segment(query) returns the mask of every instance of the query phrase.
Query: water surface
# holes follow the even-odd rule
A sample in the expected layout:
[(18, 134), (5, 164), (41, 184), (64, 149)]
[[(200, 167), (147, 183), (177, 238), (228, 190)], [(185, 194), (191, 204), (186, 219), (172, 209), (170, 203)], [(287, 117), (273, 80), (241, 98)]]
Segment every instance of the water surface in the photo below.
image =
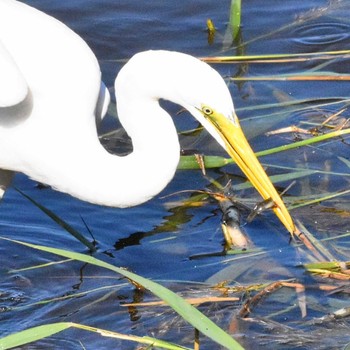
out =
[[(225, 280), (232, 285), (248, 285), (293, 279), (307, 286), (307, 315), (302, 319), (295, 290), (285, 288), (271, 295), (253, 311), (249, 321), (240, 321), (237, 329), (232, 322), (242, 304), (225, 303), (202, 307), (203, 311), (223, 328), (229, 330), (246, 348), (307, 349), (339, 349), (350, 342), (348, 319), (318, 324), (316, 319), (347, 305), (347, 293), (337, 293), (330, 296), (316, 288), (322, 281), (307, 274), (299, 264), (310, 261), (307, 252), (290, 245), (288, 234), (273, 215), (267, 213), (244, 227), (255, 246), (263, 252), (257, 256), (219, 256), (190, 260), (190, 256), (222, 251), (221, 214), (216, 202), (207, 202), (201, 207), (187, 208), (180, 203), (190, 194), (162, 198), (177, 191), (207, 188), (210, 182), (198, 171), (178, 171), (174, 179), (161, 194), (146, 204), (130, 209), (106, 208), (85, 203), (47, 188), (43, 189), (23, 175), (18, 175), (1, 204), (0, 235), (14, 239), (86, 253), (83, 246), (14, 189), (19, 189), (53, 211), (76, 229), (89, 236), (87, 225), (98, 243), (97, 257), (118, 266), (123, 266), (143, 276), (161, 281), (166, 286), (187, 296), (215, 294), (209, 287)], [(125, 59), (142, 50), (163, 49), (183, 51), (199, 57), (228, 54), (246, 54), (305, 53), (347, 49), (350, 43), (349, 8), (347, 1), (243, 1), (241, 42), (223, 52), (223, 39), (228, 19), (230, 1), (152, 1), (72, 0), (68, 2), (33, 0), (25, 2), (61, 20), (85, 39), (99, 59), (104, 81), (112, 89), (115, 76)], [(23, 268), (60, 260), (56, 257), (3, 241), (0, 247), (2, 259), (0, 295), (2, 311), (1, 333), (6, 334), (49, 322), (71, 321), (130, 334), (149, 335), (191, 346), (192, 330), (167, 308), (143, 308), (132, 310), (122, 307), (121, 301), (148, 300), (149, 296), (137, 292), (125, 281), (94, 267), (77, 263), (64, 263), (45, 268), (8, 274), (9, 270)], [(309, 123), (320, 123), (329, 115), (347, 107), (347, 102), (314, 108), (321, 101), (342, 101), (350, 95), (349, 82), (250, 81), (230, 84), (238, 114), (255, 151), (293, 142), (304, 135), (286, 134), (266, 137), (265, 132), (293, 124), (308, 127)], [(310, 196), (347, 189), (348, 179), (333, 173), (348, 173), (348, 167), (339, 157), (349, 158), (349, 143), (345, 138), (262, 158), (271, 175), (286, 172), (281, 166), (317, 169), (328, 173), (319, 173), (297, 180), (287, 196)], [(318, 239), (346, 234), (349, 221), (348, 196), (295, 210), (292, 215), (306, 225)], [(349, 72), (349, 60), (344, 58), (336, 60), (259, 64), (228, 64), (215, 66), (223, 76), (262, 76), (320, 70), (345, 74)], [(108, 348), (135, 349), (135, 344), (113, 340), (84, 332), (68, 331), (24, 349), (81, 349), (80, 341), (88, 349), (103, 349)], [(225, 155), (207, 136), (200, 135), (198, 139), (183, 139), (183, 147), (205, 153)], [(225, 183), (230, 178), (239, 182), (240, 173), (234, 165), (225, 168), (208, 171), (208, 175)], [(349, 240), (345, 238), (327, 246), (338, 260), (348, 260)], [(211, 18), (218, 29), (213, 45), (207, 44), (206, 19)], [(181, 131), (198, 126), (193, 120), (182, 115), (174, 120)], [(36, 305), (41, 301), (103, 288), (80, 297)], [(305, 109), (282, 108), (280, 104), (284, 101), (307, 101)], [(260, 199), (253, 190), (237, 192), (238, 197), (251, 195), (250, 206)], [(116, 125), (110, 116), (101, 130), (106, 131)], [(203, 339), (201, 349), (214, 349), (215, 345)], [(342, 285), (347, 281), (326, 280), (323, 284)], [(269, 104), (277, 104), (276, 108), (250, 108)], [(169, 111), (175, 114), (179, 108), (168, 104)], [(290, 183), (278, 183), (281, 190)], [(242, 301), (248, 295), (241, 293)]]

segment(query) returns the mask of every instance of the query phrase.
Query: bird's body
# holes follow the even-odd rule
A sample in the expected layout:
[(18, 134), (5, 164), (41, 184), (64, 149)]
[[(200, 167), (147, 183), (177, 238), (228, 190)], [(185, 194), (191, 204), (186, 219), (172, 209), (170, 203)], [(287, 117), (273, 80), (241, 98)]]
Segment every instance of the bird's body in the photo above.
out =
[[(116, 82), (118, 94), (118, 108), (121, 121), (133, 141), (133, 151), (128, 157), (118, 157), (107, 152), (101, 145), (96, 134), (95, 111), (100, 91), (101, 78), (99, 66), (95, 56), (83, 40), (62, 23), (24, 4), (10, 0), (1, 0), (0, 5), (0, 40), (13, 58), (29, 90), (23, 101), (15, 104), (17, 115), (10, 115), (9, 108), (2, 108), (0, 118), (0, 168), (22, 172), (34, 179), (89, 202), (119, 207), (130, 206), (146, 201), (162, 190), (174, 175), (180, 154), (177, 132), (169, 115), (158, 106), (158, 97), (164, 97), (181, 103), (181, 93), (186, 94), (186, 87), (194, 90), (198, 86), (183, 86), (181, 91), (166, 91), (170, 80), (187, 80), (186, 76), (191, 75), (199, 62), (190, 56), (160, 51), (157, 56), (150, 52), (134, 57)], [(202, 62), (196, 75), (200, 75), (202, 69), (218, 74)], [(17, 18), (18, 22), (11, 19)]]
[[(70, 192), (69, 184), (76, 181), (78, 187), (84, 178), (88, 181), (90, 176), (98, 171), (98, 166), (92, 160), (91, 149), (99, 149), (100, 145), (97, 138), (95, 122), (95, 110), (100, 90), (101, 80), (99, 66), (95, 57), (84, 41), (60, 22), (24, 4), (9, 0), (0, 0), (0, 39), (3, 49), (7, 50), (12, 57), (26, 84), (28, 89), (24, 99), (20, 95), (18, 100), (8, 106), (1, 99), (4, 89), (0, 93), (0, 102), (3, 106), (0, 110), (0, 168), (23, 172), (36, 180), (48, 184), (65, 192)], [(90, 187), (86, 185), (81, 191), (88, 192)], [(10, 86), (15, 92), (21, 86)], [(91, 190), (97, 184), (91, 183)]]
[[(0, 4), (0, 40), (14, 59), (30, 90), (24, 100), (0, 110), (0, 168), (22, 172), (39, 181), (84, 200), (95, 203), (113, 206), (128, 206), (145, 201), (160, 191), (174, 174), (179, 156), (179, 148), (165, 147), (175, 144), (176, 132), (174, 126), (167, 118), (157, 118), (153, 123), (150, 119), (159, 115), (151, 110), (158, 107), (156, 103), (149, 103), (141, 113), (135, 109), (135, 117), (138, 117), (135, 133), (139, 129), (151, 142), (150, 146), (155, 145), (158, 138), (162, 147), (144, 148), (150, 144), (139, 145), (140, 152), (152, 152), (156, 161), (149, 163), (146, 156), (139, 156), (137, 167), (131, 167), (135, 153), (127, 157), (118, 157), (106, 152), (98, 140), (95, 122), (95, 111), (100, 91), (101, 78), (98, 62), (86, 43), (63, 24), (48, 16), (28, 6), (14, 1), (2, 0)], [(143, 120), (155, 126), (146, 131), (140, 124)], [(165, 181), (152, 175), (165, 171)], [(166, 124), (163, 129), (158, 123)], [(10, 112), (15, 108), (15, 114)], [(159, 130), (166, 130), (160, 134)]]
[[(260, 191), (265, 199), (272, 197), (285, 216), (286, 209), (248, 145), (241, 131), (234, 109), (230, 93), (225, 83), (218, 73), (206, 64), (188, 55), (166, 51), (148, 51), (136, 55), (123, 67), (116, 80), (115, 85), (119, 118), (133, 142), (133, 152), (127, 156), (121, 157), (108, 153), (99, 142), (96, 129), (96, 119), (102, 118), (110, 97), (101, 81), (101, 73), (96, 57), (84, 41), (66, 26), (53, 18), (31, 7), (13, 0), (0, 0), (0, 73), (7, 78), (0, 83), (0, 169), (24, 173), (33, 179), (47, 184), (58, 190), (92, 203), (120, 207), (132, 206), (146, 201), (162, 190), (174, 175), (179, 158), (179, 146), (176, 129), (168, 113), (159, 106), (158, 99), (163, 98), (181, 105), (200, 121), (214, 137), (236, 160), (248, 177), (253, 177), (256, 171), (268, 185)], [(231, 141), (234, 133), (238, 132), (237, 142), (242, 142), (235, 151)], [(259, 180), (252, 179), (252, 183), (259, 188)], [(287, 227), (291, 232), (293, 224), (290, 220)], [(248, 169), (252, 160), (252, 171)], [(250, 162), (244, 160), (247, 154)]]

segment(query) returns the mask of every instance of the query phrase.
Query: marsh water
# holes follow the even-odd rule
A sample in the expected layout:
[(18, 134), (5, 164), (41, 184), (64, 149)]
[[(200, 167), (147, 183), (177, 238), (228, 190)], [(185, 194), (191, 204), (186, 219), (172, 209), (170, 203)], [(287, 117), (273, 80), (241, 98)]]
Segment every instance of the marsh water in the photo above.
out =
[[(223, 292), (212, 287), (224, 283), (232, 288), (231, 296), (238, 296), (241, 301), (203, 304), (199, 309), (234, 337), (247, 349), (343, 349), (350, 343), (349, 318), (324, 318), (339, 309), (348, 307), (349, 281), (321, 277), (309, 274), (302, 264), (314, 261), (307, 249), (291, 243), (288, 233), (271, 213), (265, 212), (243, 227), (255, 248), (254, 253), (226, 255), (214, 253), (223, 252), (220, 209), (215, 201), (205, 200), (192, 206), (185, 203), (192, 193), (178, 191), (211, 189), (210, 177), (225, 186), (230, 179), (235, 184), (245, 181), (240, 172), (233, 164), (219, 169), (208, 170), (206, 178), (199, 170), (179, 170), (173, 180), (163, 192), (148, 203), (129, 209), (109, 208), (88, 204), (48, 188), (44, 188), (19, 173), (1, 203), (0, 236), (27, 242), (86, 253), (86, 248), (18, 192), (19, 189), (53, 212), (87, 237), (92, 233), (98, 249), (94, 256), (115, 265), (127, 268), (142, 276), (156, 280), (185, 297), (223, 296)], [(125, 61), (135, 53), (146, 49), (165, 49), (181, 51), (197, 56), (299, 54), (347, 50), (350, 46), (350, 2), (321, 0), (299, 1), (251, 0), (242, 2), (242, 25), (240, 37), (230, 45), (224, 39), (229, 17), (230, 1), (177, 1), (83, 0), (59, 1), (32, 0), (24, 2), (61, 20), (87, 41), (100, 62), (103, 79), (112, 92), (115, 75)], [(4, 335), (42, 324), (69, 321), (129, 334), (154, 336), (191, 347), (194, 330), (167, 307), (123, 307), (122, 303), (155, 299), (150, 294), (140, 292), (118, 276), (92, 266), (76, 262), (62, 262), (60, 258), (7, 241), (1, 241), (0, 296), (1, 317), (0, 328)], [(324, 79), (274, 80), (267, 77), (318, 73), (326, 77), (336, 73), (345, 76), (350, 70), (350, 59), (345, 55), (335, 57), (328, 55), (322, 59), (306, 59), (216, 64), (215, 68), (228, 80), (238, 114), (254, 150), (259, 151), (309, 138), (310, 134), (298, 131), (269, 135), (265, 133), (294, 125), (305, 130), (317, 127), (323, 132), (330, 131), (321, 125), (331, 114), (336, 116), (327, 123), (337, 127), (350, 116), (347, 107), (350, 94), (350, 83), (343, 79)], [(289, 205), (348, 190), (350, 143), (346, 136), (264, 157), (260, 159), (270, 176), (309, 170), (306, 174), (283, 179), (275, 184), (281, 192), (295, 179), (294, 184), (284, 196)], [(349, 195), (345, 195), (292, 209), (291, 214), (323, 244), (332, 261), (349, 261)], [(137, 349), (135, 343), (102, 337), (94, 333), (70, 330), (28, 346), (22, 349)], [(296, 282), (305, 288), (302, 296), (292, 287), (284, 287), (267, 296), (254, 307), (248, 317), (242, 319), (235, 317), (251, 293), (233, 288), (274, 283), (279, 281)], [(200, 153), (225, 156), (224, 152), (204, 132), (181, 138), (183, 149)], [(185, 113), (175, 116), (179, 110), (178, 106), (166, 104), (180, 132), (197, 127), (197, 123)], [(260, 199), (254, 190), (247, 189), (235, 192), (237, 199), (252, 207)], [(122, 131), (102, 139), (111, 150), (126, 142)], [(109, 115), (100, 129), (101, 135), (121, 126)], [(213, 42), (209, 44), (206, 22), (209, 17), (217, 28)], [(219, 348), (209, 340), (201, 337), (201, 349)], [(263, 80), (229, 81), (229, 77), (263, 77)], [(50, 266), (18, 271), (50, 262), (61, 262)]]

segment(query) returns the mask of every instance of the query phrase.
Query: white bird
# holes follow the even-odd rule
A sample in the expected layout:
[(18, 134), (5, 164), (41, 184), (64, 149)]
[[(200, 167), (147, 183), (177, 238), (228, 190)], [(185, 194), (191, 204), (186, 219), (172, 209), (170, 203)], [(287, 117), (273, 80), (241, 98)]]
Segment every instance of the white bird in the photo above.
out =
[(115, 82), (118, 117), (132, 140), (133, 152), (125, 157), (120, 157), (107, 152), (99, 141), (96, 128), (96, 118), (102, 117), (109, 102), (109, 96), (101, 80), (100, 68), (95, 55), (81, 38), (61, 22), (25, 4), (12, 0), (0, 0), (0, 167), (2, 174), (0, 180), (3, 190), (9, 186), (12, 172), (23, 172), (33, 179), (85, 201), (102, 205), (121, 207), (133, 206), (147, 201), (161, 191), (173, 177), (179, 160), (180, 149), (176, 130), (170, 115), (157, 103), (161, 97), (185, 107), (231, 155), (264, 199), (273, 200), (275, 212), (289, 231), (293, 234), (295, 227), (287, 209), (245, 139), (236, 116), (230, 92), (221, 76), (208, 65), (193, 57), (182, 53), (163, 51), (148, 51), (137, 54), (120, 70)]

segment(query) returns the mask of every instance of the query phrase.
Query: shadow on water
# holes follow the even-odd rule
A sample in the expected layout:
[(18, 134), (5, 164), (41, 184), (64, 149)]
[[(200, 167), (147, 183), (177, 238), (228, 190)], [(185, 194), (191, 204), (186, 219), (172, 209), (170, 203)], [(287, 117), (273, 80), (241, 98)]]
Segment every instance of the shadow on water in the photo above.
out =
[[(21, 175), (16, 177), (14, 185), (50, 209), (87, 236), (86, 224), (98, 243), (96, 257), (115, 265), (125, 267), (143, 276), (154, 279), (186, 298), (237, 297), (239, 301), (203, 302), (197, 307), (249, 349), (340, 349), (350, 345), (349, 317), (337, 315), (336, 310), (349, 310), (349, 279), (345, 273), (329, 275), (312, 272), (307, 264), (315, 262), (309, 250), (295, 244), (270, 212), (265, 212), (244, 227), (254, 246), (252, 251), (213, 256), (209, 253), (222, 252), (221, 214), (216, 201), (204, 200), (192, 206), (185, 205), (192, 194), (176, 192), (202, 190), (209, 188), (208, 176), (225, 185), (229, 178), (235, 185), (242, 182), (241, 175), (233, 165), (217, 170), (209, 170), (206, 178), (198, 171), (179, 171), (174, 179), (160, 196), (141, 206), (123, 210), (90, 205), (49, 189), (39, 190), (33, 182)], [(147, 2), (141, 11), (139, 2), (133, 1), (59, 1), (30, 0), (26, 2), (58, 18), (78, 32), (98, 55), (105, 83), (112, 89), (115, 73), (122, 65), (115, 60), (128, 58), (135, 52), (151, 48), (162, 48), (184, 51), (200, 57), (241, 52), (246, 54), (305, 53), (347, 49), (350, 43), (349, 17), (350, 6), (347, 1), (257, 1), (243, 2), (243, 23), (239, 51), (234, 47), (222, 53), (222, 38), (228, 17), (229, 1), (225, 1), (219, 6), (213, 1), (188, 1), (180, 7), (173, 1)], [(86, 264), (65, 261), (52, 255), (2, 241), (0, 252), (2, 257), (0, 293), (1, 333), (6, 334), (44, 323), (70, 321), (136, 335), (150, 335), (192, 347), (193, 330), (169, 308), (162, 306), (137, 306), (129, 304), (155, 300), (153, 296), (132, 286), (126, 279)], [(311, 136), (301, 131), (316, 128), (323, 133), (347, 120), (350, 86), (347, 81), (311, 81), (270, 80), (229, 82), (238, 114), (255, 150), (260, 150), (291, 143)], [(310, 175), (298, 178), (285, 195), (286, 202), (293, 208), (292, 215), (304, 225), (335, 261), (349, 261), (349, 228), (350, 220), (349, 194), (302, 206), (305, 201), (347, 190), (349, 186), (349, 139), (345, 136), (313, 145), (263, 157), (262, 162), (270, 175), (287, 174), (296, 170), (314, 170)], [(10, 188), (1, 204), (0, 235), (19, 240), (81, 252), (86, 249), (14, 190)], [(279, 62), (227, 64), (215, 66), (224, 77), (239, 76), (252, 77), (316, 72), (345, 74), (350, 71), (348, 55), (320, 60), (294, 60)], [(22, 348), (28, 349), (135, 348), (135, 344), (75, 330), (68, 330), (63, 333)], [(211, 139), (203, 133), (195, 136), (182, 136), (183, 144), (202, 153), (224, 155)], [(237, 190), (237, 198), (250, 208), (260, 199), (252, 189)], [(212, 18), (218, 30), (212, 45), (208, 45), (205, 25), (207, 18)], [(181, 115), (174, 118), (179, 130), (189, 130), (197, 127), (196, 123)], [(106, 139), (109, 149), (113, 149), (116, 141), (129, 151), (129, 144), (120, 133)], [(267, 131), (275, 131), (292, 125), (297, 126), (299, 131), (266, 135)], [(105, 131), (116, 126), (111, 117), (107, 117), (101, 130)], [(208, 339), (202, 339), (201, 349), (217, 348)], [(276, 184), (281, 191), (290, 185), (291, 179)], [(321, 124), (332, 115), (337, 115), (325, 125)], [(173, 115), (179, 108), (169, 106)], [(203, 256), (198, 259), (189, 259), (194, 255)]]

